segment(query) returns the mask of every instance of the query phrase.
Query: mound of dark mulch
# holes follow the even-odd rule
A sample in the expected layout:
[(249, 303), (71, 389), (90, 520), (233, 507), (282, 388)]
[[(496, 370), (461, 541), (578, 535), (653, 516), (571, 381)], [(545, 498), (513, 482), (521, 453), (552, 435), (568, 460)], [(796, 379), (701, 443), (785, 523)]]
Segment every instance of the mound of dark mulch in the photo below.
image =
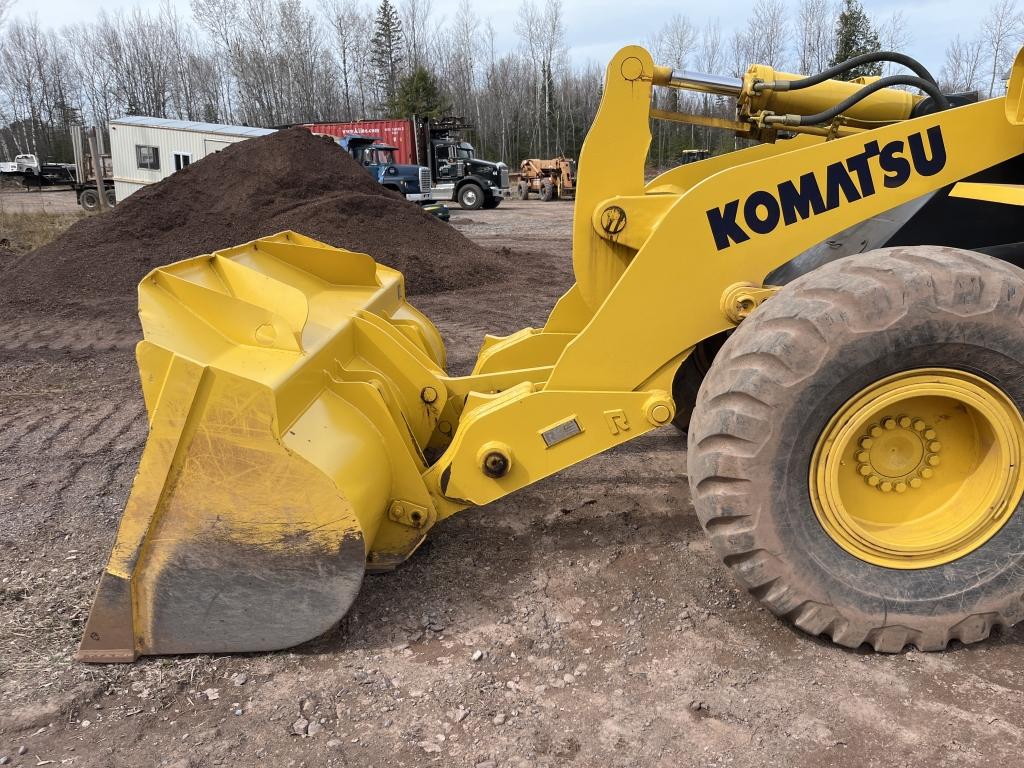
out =
[(289, 229), (339, 247), (368, 253), (380, 262), (404, 272), (409, 294), (424, 294), (479, 285), (508, 273), (507, 258), (479, 247), (447, 225), (377, 184), (358, 163), (332, 142), (298, 127), (232, 145), (131, 196), (108, 213), (83, 219), (57, 239), (23, 258), (18, 268), (5, 274), (0, 289), (0, 301), (55, 311), (72, 304), (102, 305), (107, 299), (117, 306), (134, 299), (137, 282), (155, 267)]

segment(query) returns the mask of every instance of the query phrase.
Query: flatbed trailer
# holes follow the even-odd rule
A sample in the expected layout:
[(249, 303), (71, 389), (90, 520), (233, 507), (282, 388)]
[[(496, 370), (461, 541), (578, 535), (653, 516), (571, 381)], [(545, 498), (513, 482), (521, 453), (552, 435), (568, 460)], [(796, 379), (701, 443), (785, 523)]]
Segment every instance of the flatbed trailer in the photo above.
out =
[[(0, 163), (0, 175), (11, 178), (20, 178), (23, 186), (28, 190), (54, 186), (65, 186), (76, 192), (76, 202), (85, 210), (91, 212), (101, 208), (100, 189), (91, 156), (88, 151), (84, 127), (74, 127), (71, 136), (75, 160), (74, 164), (60, 163), (42, 163), (34, 154), (20, 154), (11, 162)], [(111, 158), (103, 152), (101, 135), (97, 132), (97, 141), (100, 148), (101, 167), (99, 176), (107, 203), (112, 208), (116, 203)]]

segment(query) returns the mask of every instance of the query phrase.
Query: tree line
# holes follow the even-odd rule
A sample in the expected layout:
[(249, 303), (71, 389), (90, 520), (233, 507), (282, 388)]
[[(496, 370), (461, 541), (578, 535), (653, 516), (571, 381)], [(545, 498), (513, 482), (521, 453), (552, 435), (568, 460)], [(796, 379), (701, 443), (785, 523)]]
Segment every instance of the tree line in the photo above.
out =
[[(516, 45), (500, 51), (494, 25), (463, 0), (452, 17), (442, 17), (427, 0), (192, 0), (187, 16), (167, 0), (155, 10), (133, 9), (116, 14), (100, 10), (93, 21), (56, 27), (43, 24), (36, 15), (8, 17), (13, 0), (0, 0), (0, 159), (28, 151), (52, 160), (69, 159), (69, 127), (78, 124), (101, 125), (127, 114), (272, 127), (302, 122), (417, 115), (457, 115), (473, 126), (470, 137), (482, 155), (516, 164), (524, 157), (576, 156), (600, 100), (604, 62), (572, 62), (561, 0), (520, 0), (514, 25)], [(914, 34), (902, 12), (871, 19), (857, 0), (753, 0), (748, 17), (727, 28), (718, 19), (699, 24), (679, 13), (666, 20), (644, 42), (657, 61), (694, 70), (740, 76), (755, 61), (786, 71), (812, 73), (864, 50), (906, 50)], [(983, 97), (1003, 93), (1005, 74), (1024, 35), (1024, 20), (1016, 0), (994, 0), (971, 34), (960, 34), (950, 41), (938, 74), (948, 92), (979, 90)], [(673, 163), (684, 149), (726, 150), (735, 146), (730, 134), (703, 128), (657, 123), (651, 157), (655, 166)], [(734, 105), (726, 98), (668, 91), (657, 95), (659, 108), (728, 117)], [(855, 74), (892, 74), (896, 68), (880, 67)]]

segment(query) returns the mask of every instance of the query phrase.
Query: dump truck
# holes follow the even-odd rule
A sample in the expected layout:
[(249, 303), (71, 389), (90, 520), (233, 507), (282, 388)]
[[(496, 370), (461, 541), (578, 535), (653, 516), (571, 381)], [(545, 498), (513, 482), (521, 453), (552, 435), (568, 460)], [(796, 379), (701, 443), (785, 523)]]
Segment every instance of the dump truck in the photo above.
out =
[(461, 138), (461, 134), (470, 127), (458, 118), (425, 119), (414, 116), (406, 119), (368, 120), (348, 122), (311, 123), (304, 126), (315, 133), (337, 136), (342, 138), (352, 135), (376, 136), (386, 143), (393, 146), (396, 163), (425, 166), (430, 169), (431, 186), (430, 195), (434, 201), (455, 201), (464, 209), (494, 208), (511, 195), (509, 170), (505, 163), (488, 161), (477, 157), (473, 145)]
[(547, 201), (572, 198), (575, 194), (576, 184), (576, 165), (574, 160), (560, 156), (552, 159), (526, 159), (521, 162), (516, 186), (516, 196), (521, 200), (528, 200), (531, 193), (537, 194), (540, 200)]
[(398, 163), (395, 155), (397, 147), (383, 143), (379, 138), (357, 134), (350, 134), (335, 141), (358, 162), (367, 169), (382, 186), (405, 196), (408, 201), (417, 202), (430, 200), (430, 171), (426, 167)]
[[(1024, 52), (1016, 58), (1006, 97), (982, 101), (944, 93), (924, 65), (896, 53), (865, 54), (806, 78), (755, 64), (739, 79), (657, 66), (648, 51), (634, 45), (617, 52), (607, 69), (600, 106), (580, 154), (572, 247), (575, 280), (541, 327), (485, 338), (471, 373), (449, 375), (441, 335), (407, 300), (402, 275), (372, 259), (289, 231), (156, 269), (138, 287), (143, 339), (136, 349), (150, 432), (77, 657), (88, 662), (130, 661), (142, 654), (265, 651), (292, 646), (325, 632), (347, 612), (366, 573), (391, 570), (413, 555), (433, 526), (464, 509), (488, 504), (567, 467), (661, 428), (686, 430), (675, 477), (687, 476), (693, 508), (725, 568), (762, 604), (806, 633), (883, 652), (975, 642), (1024, 617), (1024, 294), (1021, 157), (1024, 152)], [(712, 122), (758, 144), (644, 178), (653, 119), (706, 125), (707, 117), (651, 108), (654, 88), (683, 89), (734, 97), (736, 117)], [(900, 63), (910, 71), (861, 84), (838, 79), (857, 65), (885, 61)]]
[(336, 142), (358, 162), (365, 167), (382, 186), (403, 195), (408, 201), (419, 203), (423, 210), (446, 222), (450, 221), (450, 211), (446, 205), (433, 201), (430, 191), (431, 187), (431, 176), (428, 168), (422, 166), (399, 164), (396, 159), (397, 147), (383, 143), (379, 138), (364, 136), (357, 134), (350, 134), (344, 137), (335, 138)]

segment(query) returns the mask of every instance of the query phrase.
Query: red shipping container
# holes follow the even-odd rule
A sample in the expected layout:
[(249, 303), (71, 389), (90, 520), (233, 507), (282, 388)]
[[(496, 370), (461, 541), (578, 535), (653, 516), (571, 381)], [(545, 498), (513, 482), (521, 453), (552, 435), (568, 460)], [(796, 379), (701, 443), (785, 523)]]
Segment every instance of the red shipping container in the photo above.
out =
[(314, 133), (343, 137), (355, 134), (376, 138), (383, 143), (396, 147), (395, 157), (398, 164), (417, 165), (415, 137), (411, 119), (388, 119), (386, 120), (368, 120), (340, 123), (323, 123), (307, 124), (303, 126)]

